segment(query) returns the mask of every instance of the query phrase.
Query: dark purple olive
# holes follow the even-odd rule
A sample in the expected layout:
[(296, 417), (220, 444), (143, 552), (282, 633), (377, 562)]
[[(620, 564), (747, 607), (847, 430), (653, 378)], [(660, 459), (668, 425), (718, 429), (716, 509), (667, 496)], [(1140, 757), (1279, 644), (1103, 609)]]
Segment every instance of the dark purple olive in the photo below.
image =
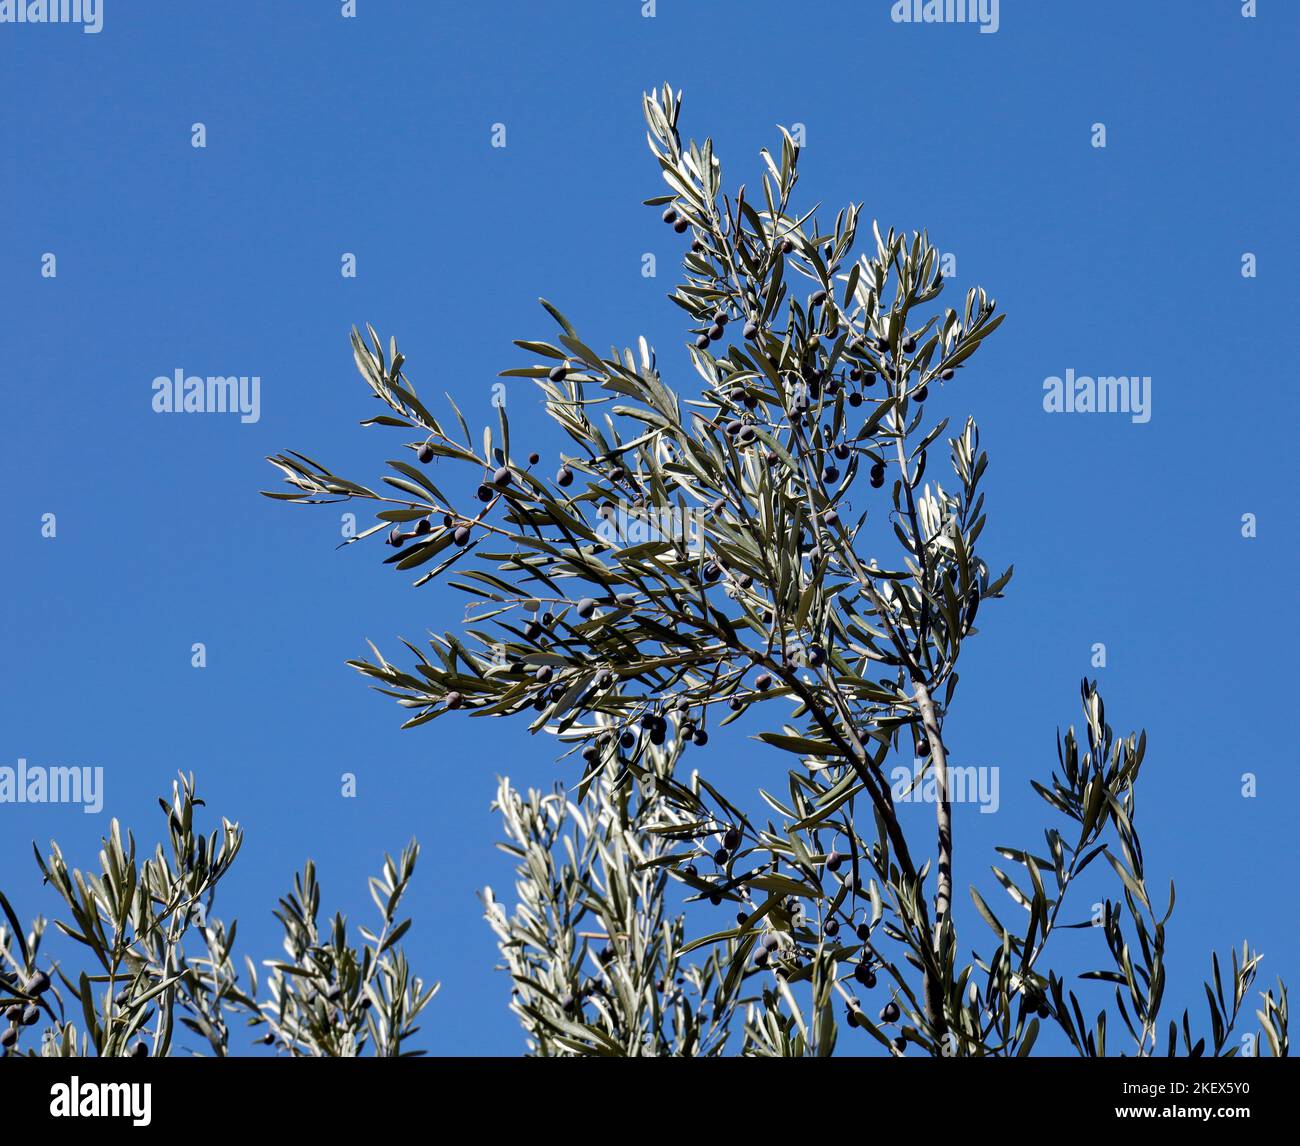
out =
[(729, 851), (725, 848), (719, 848), (713, 855), (713, 859), (717, 864), (724, 865), (730, 857)]
[(469, 543), (471, 535), (470, 527), (466, 525), (462, 525), (455, 530), (454, 536), (454, 540), (457, 545), (462, 547)]
[(925, 386), (921, 386), (914, 391), (912, 397), (919, 403), (924, 402), (928, 396), (928, 388)]
[(27, 995), (38, 996), (46, 992), (51, 987), (51, 981), (49, 975), (43, 971), (38, 970), (25, 980), (22, 991)]
[(710, 344), (710, 339), (708, 333), (703, 333), (696, 338), (694, 343), (697, 349), (706, 349)]
[(677, 218), (673, 224), (674, 231), (680, 234), (685, 232), (689, 227), (689, 221), (685, 218)]
[(893, 1023), (898, 1021), (901, 1012), (897, 1004), (891, 1000), (882, 1009), (880, 1013), (880, 1020), (885, 1023)]
[(676, 222), (677, 218), (677, 212), (673, 207), (669, 206), (662, 212), (662, 218), (665, 223), (670, 225)]
[(769, 673), (765, 672), (758, 675), (755, 679), (755, 687), (761, 691), (765, 691), (771, 687), (772, 683), (772, 677)]
[(429, 534), (432, 530), (432, 522), (427, 518), (421, 518), (416, 523), (414, 530), (415, 534), (423, 536)]
[(421, 463), (426, 464), (434, 459), (435, 453), (433, 446), (429, 443), (425, 443), (418, 448), (417, 457)]
[(825, 650), (819, 645), (814, 644), (809, 647), (807, 653), (807, 663), (812, 667), (816, 668), (821, 666), (825, 662), (826, 656)]
[(562, 487), (567, 487), (573, 482), (574, 476), (572, 471), (566, 466), (562, 466), (558, 471), (556, 477), (556, 483)]
[(843, 854), (834, 849), (826, 855), (825, 866), (830, 872), (837, 872), (842, 865), (845, 858)]
[(951, 369), (946, 369), (942, 372), (941, 377), (943, 381), (951, 381), (955, 375), (955, 370)]
[(703, 747), (707, 745), (709, 738), (707, 731), (703, 729), (696, 729), (693, 735), (693, 743), (698, 747)]
[(863, 399), (861, 395), (857, 393), (853, 393), (849, 395), (848, 400), (850, 406), (855, 407), (861, 406)]
[(455, 691), (451, 691), (445, 695), (445, 704), (448, 709), (459, 709), (464, 701), (461, 693)]
[(824, 470), (822, 476), (824, 481), (828, 483), (833, 483), (839, 479), (839, 473), (838, 468), (832, 465), (828, 465)]
[(915, 338), (909, 337), (904, 342), (902, 348), (905, 353), (910, 354), (914, 352), (916, 348), (916, 342)]
[(783, 240), (781, 247), (783, 253), (788, 254), (794, 250), (794, 241), (788, 237)]
[(734, 851), (738, 846), (741, 840), (741, 834), (739, 830), (733, 827), (726, 830), (723, 837), (723, 844), (725, 848)]
[(30, 1026), (39, 1021), (40, 1015), (40, 1009), (34, 1004), (29, 1004), (23, 1010), (20, 1019), (21, 1024), (25, 1026)]
[(811, 295), (809, 301), (811, 306), (815, 307), (823, 304), (827, 298), (827, 292), (823, 289), (819, 289)]
[(711, 326), (707, 332), (708, 340), (715, 341), (719, 341), (724, 335), (724, 330), (722, 326), (716, 323)]
[(551, 382), (556, 383), (564, 381), (568, 373), (568, 367), (563, 365), (558, 365), (549, 369), (548, 378)]
[(823, 930), (827, 937), (833, 937), (838, 934), (840, 927), (838, 921), (833, 918), (826, 919)]
[(588, 619), (593, 615), (596, 607), (596, 600), (589, 598), (583, 598), (578, 603), (576, 607), (576, 611), (581, 618)]
[(758, 324), (753, 321), (747, 321), (743, 329), (743, 335), (745, 339), (752, 340), (758, 334), (759, 330)]
[(486, 503), (492, 500), (494, 493), (493, 487), (485, 483), (479, 486), (476, 492), (477, 499), (482, 502)]
[(877, 381), (877, 377), (874, 371), (868, 371), (864, 373), (862, 380), (864, 387), (871, 387), (875, 385)]
[(399, 547), (405, 542), (405, 535), (398, 526), (394, 526), (387, 536), (386, 542), (391, 546), (395, 547)]
[(530, 465), (537, 465), (540, 461), (540, 455), (535, 452), (529, 453), (528, 461)]
[(14, 1027), (10, 1027), (0, 1032), (0, 1047), (6, 1049), (10, 1049), (15, 1046), (18, 1040), (18, 1029)]

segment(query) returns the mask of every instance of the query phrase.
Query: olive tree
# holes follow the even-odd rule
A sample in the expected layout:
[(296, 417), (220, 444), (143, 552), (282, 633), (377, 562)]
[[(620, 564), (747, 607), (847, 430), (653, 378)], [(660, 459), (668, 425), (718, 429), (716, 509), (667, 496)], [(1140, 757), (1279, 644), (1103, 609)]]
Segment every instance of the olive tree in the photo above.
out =
[(217, 886), (236, 860), (245, 837), (239, 826), (225, 819), (206, 836), (195, 827), (195, 813), (202, 805), (192, 776), (182, 776), (162, 805), (168, 836), (151, 854), (138, 852), (134, 836), (113, 820), (101, 847), (99, 872), (70, 868), (58, 844), (36, 858), (41, 874), (62, 900), (67, 915), (54, 921), (57, 931), (87, 953), (89, 970), (51, 959), (41, 950), (48, 923), (41, 916), (25, 931), (7, 896), (0, 890), (0, 1012), (0, 1053), (7, 1055), (141, 1057), (189, 1054), (232, 1055), (232, 1021), (258, 1031), (255, 1041), (294, 1057), (422, 1054), (409, 1048), (417, 1018), (437, 991), (413, 975), (399, 942), (411, 924), (397, 915), (419, 853), (414, 842), (369, 882), (382, 924), (377, 932), (361, 928), (362, 944), (353, 941), (343, 915), (335, 915), (324, 930), (319, 923), (320, 889), (310, 860), (275, 913), (284, 930), (284, 958), (268, 961), (264, 993), (259, 990), (257, 969), (246, 956), (242, 970), (234, 960), (237, 921), (224, 924), (214, 913)]
[[(535, 1053), (828, 1055), (843, 1021), (886, 1054), (1024, 1055), (1049, 1019), (1080, 1055), (1113, 1051), (1116, 1017), (1133, 1052), (1227, 1053), (1260, 957), (1247, 948), (1207, 984), (1210, 1042), (1162, 1018), (1167, 912), (1148, 889), (1133, 797), (1146, 738), (1113, 734), (1094, 683), (1083, 682), (1084, 745), (1071, 729), (1058, 744), (1058, 771), (1036, 787), (1052, 814), (1039, 850), (998, 849), (1015, 874), (994, 868), (1013, 915), (970, 892), (989, 930), (980, 956), (964, 961), (953, 912), (955, 846), (946, 719), (957, 698), (961, 649), (1010, 580), (983, 556), (985, 454), (975, 420), (933, 416), (1003, 317), (982, 288), (944, 306), (945, 281), (929, 236), (873, 229), (859, 254), (860, 207), (847, 206), (828, 224), (794, 205), (800, 150), (788, 132), (753, 186), (726, 193), (713, 143), (682, 140), (680, 95), (667, 86), (644, 99), (650, 146), (668, 190), (647, 200), (688, 246), (672, 300), (685, 313), (695, 388), (667, 384), (648, 341), (601, 356), (549, 301), (555, 334), (516, 342), (531, 360), (502, 374), (533, 382), (569, 445), (553, 466), (513, 448), (506, 410), (477, 437), (452, 399), (441, 419), (419, 397), (394, 340), (352, 331), (356, 366), (384, 411), (362, 424), (400, 430), (403, 448), (374, 489), (295, 451), (270, 458), (292, 488), (267, 495), (294, 502), (374, 502), (375, 524), (351, 540), (383, 537), (397, 571), (419, 570), (416, 586), (442, 576), (468, 596), (464, 618), (396, 664), (378, 651), (352, 664), (409, 713), (405, 728), (462, 717), (522, 717), (581, 762), (572, 792), (523, 795), (504, 782), (497, 802), (520, 873), (513, 916), (489, 894), (487, 910), (515, 985), (515, 1005)], [(1070, 889), (1100, 857), (1118, 882), (1095, 924), (1104, 960), (1077, 988), (1113, 992), (1113, 1007), (1090, 1021), (1077, 994), (1046, 960)], [(742, 719), (764, 745), (794, 758), (785, 789), (722, 793), (699, 761), (712, 738)], [(926, 833), (905, 830), (887, 765), (899, 756), (921, 762), (918, 781), (934, 792), (934, 822)], [(1280, 984), (1256, 1012), (1271, 1053), (1286, 1054), (1286, 993)]]

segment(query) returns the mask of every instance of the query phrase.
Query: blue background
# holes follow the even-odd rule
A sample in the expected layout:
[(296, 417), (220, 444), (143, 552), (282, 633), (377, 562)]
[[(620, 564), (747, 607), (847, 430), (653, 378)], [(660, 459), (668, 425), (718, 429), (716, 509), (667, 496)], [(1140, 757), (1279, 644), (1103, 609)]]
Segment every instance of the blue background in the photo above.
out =
[[(1001, 813), (958, 808), (958, 883), (964, 950), (989, 943), (962, 890), (972, 878), (1009, 914), (986, 871), (993, 843), (1041, 847), (1042, 806), (1027, 785), (1055, 766), (1055, 727), (1078, 720), (1078, 686), (1096, 641), (1109, 650), (1101, 681), (1116, 730), (1146, 726), (1151, 743), (1138, 807), (1153, 888), (1179, 877), (1166, 1017), (1188, 1003), (1200, 1020), (1209, 953), (1247, 938), (1265, 952), (1264, 979), (1296, 969), (1294, 704), (1296, 323), (1295, 122), (1300, 6), (1262, 0), (1259, 18), (1242, 19), (1237, 1), (1001, 3), (1001, 30), (892, 24), (887, 1), (661, 3), (651, 19), (631, 0), (446, 4), (361, 0), (353, 20), (334, 1), (212, 4), (107, 0), (104, 30), (0, 25), (4, 157), (0, 199), (0, 376), (3, 380), (0, 763), (103, 765), (109, 794), (102, 819), (69, 807), (0, 806), (0, 882), (25, 917), (57, 906), (39, 885), (30, 846), (57, 836), (73, 860), (90, 865), (111, 814), (152, 842), (163, 825), (153, 801), (179, 769), (196, 771), (211, 810), (241, 822), (249, 839), (220, 899), (256, 961), (279, 954), (272, 907), (305, 856), (318, 859), (328, 906), (369, 921), (365, 877), (414, 835), (423, 843), (407, 945), (418, 971), (443, 983), (420, 1040), (431, 1053), (515, 1053), (523, 1046), (475, 890), (511, 884), (489, 804), (500, 772), (541, 787), (574, 773), (519, 724), (451, 720), (403, 734), (398, 710), (343, 664), (371, 639), (400, 661), (396, 638), (454, 626), (463, 601), (438, 585), (414, 591), (366, 545), (335, 552), (342, 509), (283, 507), (257, 495), (278, 483), (264, 455), (293, 447), (368, 482), (403, 437), (355, 423), (377, 411), (353, 367), (346, 334), (354, 322), (396, 335), (422, 396), (451, 391), (474, 424), (489, 420), (496, 371), (527, 363), (509, 340), (553, 334), (536, 296), (552, 298), (597, 349), (649, 336), (670, 381), (694, 387), (671, 290), (681, 241), (639, 202), (663, 189), (645, 145), (640, 92), (667, 79), (687, 93), (682, 134), (714, 137), (727, 188), (756, 183), (777, 123), (806, 125), (800, 203), (864, 202), (864, 220), (928, 232), (957, 258), (956, 291), (983, 284), (1010, 318), (934, 406), (956, 420), (974, 413), (991, 456), (985, 556), (1017, 570), (1007, 601), (984, 607), (949, 727), (955, 763), (1001, 766)], [(153, 414), (151, 380), (176, 371), (262, 377), (262, 420)], [(1065, 372), (1152, 376), (1153, 418), (1045, 415), (1041, 381)], [(714, 739), (714, 764), (754, 788), (779, 782), (781, 756), (737, 735)], [(554, 454), (560, 445), (526, 382), (509, 383), (511, 422)], [(1258, 774), (1259, 798), (1240, 797), (1242, 773)], [(358, 775), (358, 799), (340, 798), (342, 773)], [(208, 668), (190, 667), (191, 643), (207, 643)], [(1241, 538), (1241, 514), (1258, 515), (1258, 539)], [(42, 253), (58, 255), (58, 278), (39, 276)], [(641, 277), (642, 252), (658, 255), (659, 277)], [(343, 252), (357, 254), (358, 278), (339, 275)], [(1241, 277), (1245, 251), (1259, 256), (1259, 278)], [(209, 146), (191, 148), (190, 124), (202, 121)], [(1104, 151), (1089, 145), (1095, 121), (1109, 129)], [(53, 512), (58, 539), (41, 538), (41, 515)], [(495, 122), (507, 125), (507, 148), (489, 146)]]

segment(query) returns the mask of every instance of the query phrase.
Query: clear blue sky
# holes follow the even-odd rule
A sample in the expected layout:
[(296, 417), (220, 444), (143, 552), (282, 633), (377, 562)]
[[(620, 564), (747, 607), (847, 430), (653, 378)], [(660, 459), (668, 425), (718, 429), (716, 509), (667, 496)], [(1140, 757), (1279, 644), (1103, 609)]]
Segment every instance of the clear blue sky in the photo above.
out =
[[(1000, 30), (892, 24), (887, 0), (790, 4), (660, 1), (652, 19), (633, 0), (443, 3), (360, 0), (353, 20), (332, 0), (208, 4), (107, 0), (103, 32), (0, 24), (5, 159), (0, 187), (0, 375), (3, 379), (0, 764), (82, 764), (106, 769), (106, 813), (0, 805), (0, 880), (25, 916), (55, 905), (38, 887), (30, 846), (54, 836), (84, 865), (113, 814), (152, 841), (161, 823), (153, 800), (178, 769), (195, 770), (212, 809), (242, 823), (249, 841), (223, 896), (250, 955), (279, 954), (270, 908), (306, 855), (318, 858), (327, 900), (361, 922), (371, 913), (364, 878), (414, 834), (424, 844), (408, 947), (420, 971), (445, 985), (424, 1026), (432, 1053), (513, 1053), (522, 1045), (475, 890), (511, 883), (488, 806), (499, 772), (539, 786), (571, 773), (520, 726), (450, 720), (402, 734), (397, 710), (344, 665), (371, 637), (385, 649), (455, 621), (461, 601), (438, 586), (416, 590), (360, 545), (337, 553), (338, 510), (278, 506), (256, 494), (276, 483), (264, 455), (295, 447), (361, 479), (374, 477), (397, 438), (355, 424), (375, 411), (352, 365), (346, 332), (366, 320), (399, 340), (421, 392), (451, 391), (474, 422), (488, 418), (496, 371), (522, 363), (510, 339), (551, 335), (536, 296), (554, 299), (595, 347), (650, 337), (670, 378), (694, 386), (669, 290), (680, 241), (640, 201), (663, 188), (645, 146), (639, 93), (666, 78), (686, 92), (685, 134), (714, 136), (728, 186), (755, 181), (776, 124), (805, 124), (804, 204), (859, 201), (888, 227), (923, 228), (957, 259), (956, 288), (984, 284), (1010, 318), (936, 405), (955, 419), (974, 413), (991, 456), (985, 553), (1018, 569), (1008, 600), (982, 610), (950, 728), (956, 762), (1002, 767), (1000, 814), (958, 809), (958, 886), (987, 879), (993, 843), (1039, 845), (1040, 804), (1027, 787), (1055, 764), (1054, 728), (1078, 719), (1077, 687), (1096, 641), (1109, 650), (1102, 679), (1112, 724), (1150, 732), (1140, 811), (1153, 885), (1178, 876), (1169, 1002), (1204, 1007), (1198, 983), (1210, 953), (1247, 937), (1265, 952), (1265, 977), (1300, 967), (1295, 911), (1295, 599), (1296, 123), (1300, 6), (1269, 0), (1248, 20), (1236, 0), (1001, 2)], [(261, 376), (261, 420), (153, 414), (151, 381), (175, 372)], [(1042, 381), (1065, 371), (1152, 377), (1152, 421), (1042, 412)], [(757, 787), (781, 775), (781, 755), (738, 737), (714, 738), (717, 764)], [(510, 392), (511, 419), (556, 451), (533, 394), (520, 382)], [(339, 797), (342, 773), (358, 774), (359, 798)], [(190, 667), (191, 643), (207, 643), (208, 668)], [(1240, 797), (1245, 771), (1258, 774), (1259, 798)], [(1241, 538), (1241, 514), (1257, 514), (1259, 537)], [(659, 255), (659, 278), (641, 277), (645, 251)], [(1241, 277), (1242, 253), (1258, 255), (1258, 278)], [(342, 253), (356, 253), (358, 278), (340, 276)], [(987, 941), (971, 912), (964, 947)], [(57, 279), (40, 277), (43, 253), (57, 255)], [(1106, 123), (1108, 147), (1090, 146), (1093, 123)], [(209, 146), (191, 148), (191, 124), (202, 121)], [(40, 536), (44, 513), (57, 514), (57, 539)], [(499, 121), (509, 146), (489, 146)]]

